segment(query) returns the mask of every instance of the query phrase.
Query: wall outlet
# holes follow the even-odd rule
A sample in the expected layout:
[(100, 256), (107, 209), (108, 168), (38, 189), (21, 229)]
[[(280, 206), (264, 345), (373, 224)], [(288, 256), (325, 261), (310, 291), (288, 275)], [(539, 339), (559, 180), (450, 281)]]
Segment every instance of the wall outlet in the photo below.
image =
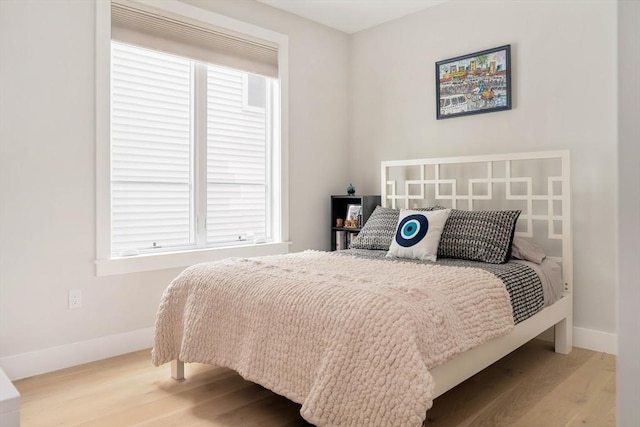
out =
[(68, 293), (68, 308), (71, 309), (80, 308), (82, 305), (82, 294), (80, 289), (75, 289), (73, 290), (69, 290)]

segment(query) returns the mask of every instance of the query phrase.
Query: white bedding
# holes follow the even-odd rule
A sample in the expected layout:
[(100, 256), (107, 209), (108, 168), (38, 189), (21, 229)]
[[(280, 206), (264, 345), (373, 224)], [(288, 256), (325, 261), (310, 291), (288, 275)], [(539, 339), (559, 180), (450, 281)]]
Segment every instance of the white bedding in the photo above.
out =
[(562, 273), (561, 266), (557, 263), (547, 258), (543, 259), (541, 264), (537, 264), (532, 262), (520, 260), (509, 260), (512, 262), (526, 265), (533, 269), (539, 277), (542, 284), (544, 300), (544, 306), (546, 307), (556, 302), (562, 296), (563, 290)]

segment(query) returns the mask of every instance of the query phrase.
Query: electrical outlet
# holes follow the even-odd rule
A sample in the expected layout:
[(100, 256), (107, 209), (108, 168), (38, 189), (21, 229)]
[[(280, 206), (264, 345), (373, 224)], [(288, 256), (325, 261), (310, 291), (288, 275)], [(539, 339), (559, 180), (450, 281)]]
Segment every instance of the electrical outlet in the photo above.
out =
[(73, 290), (69, 290), (68, 293), (68, 308), (71, 309), (80, 308), (82, 305), (82, 294), (80, 289), (75, 289)]

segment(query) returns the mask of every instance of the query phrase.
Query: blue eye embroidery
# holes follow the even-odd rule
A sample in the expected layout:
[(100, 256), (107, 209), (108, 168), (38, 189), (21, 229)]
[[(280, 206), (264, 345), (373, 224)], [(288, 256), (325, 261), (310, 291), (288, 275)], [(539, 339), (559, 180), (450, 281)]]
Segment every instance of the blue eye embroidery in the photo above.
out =
[(395, 238), (396, 242), (401, 246), (406, 247), (410, 247), (420, 242), (426, 235), (428, 230), (429, 224), (426, 216), (414, 214), (416, 215), (410, 215), (401, 220), (398, 226)]

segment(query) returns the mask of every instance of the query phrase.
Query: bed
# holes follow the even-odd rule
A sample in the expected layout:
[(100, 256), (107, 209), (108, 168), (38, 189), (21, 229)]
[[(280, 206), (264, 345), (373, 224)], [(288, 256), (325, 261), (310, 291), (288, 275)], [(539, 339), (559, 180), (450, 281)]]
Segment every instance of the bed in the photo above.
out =
[[(572, 272), (569, 151), (544, 152), (382, 162), (381, 169), (381, 204), (356, 240), (355, 248), (341, 253), (307, 252), (268, 257), (229, 260), (192, 266), (184, 271), (165, 291), (158, 313), (153, 361), (156, 365), (171, 362), (173, 378), (184, 378), (184, 362), (210, 363), (235, 369), (245, 378), (301, 404), (301, 415), (315, 425), (422, 425), (432, 400), (548, 329), (553, 327), (556, 353), (569, 353), (572, 345)], [(545, 261), (537, 267), (525, 261), (511, 261), (514, 237), (545, 251)], [(545, 271), (552, 271), (554, 266), (562, 265), (554, 297), (544, 291)], [(418, 229), (430, 230), (419, 236), (420, 245), (401, 244)], [(398, 218), (388, 234), (390, 213)]]

